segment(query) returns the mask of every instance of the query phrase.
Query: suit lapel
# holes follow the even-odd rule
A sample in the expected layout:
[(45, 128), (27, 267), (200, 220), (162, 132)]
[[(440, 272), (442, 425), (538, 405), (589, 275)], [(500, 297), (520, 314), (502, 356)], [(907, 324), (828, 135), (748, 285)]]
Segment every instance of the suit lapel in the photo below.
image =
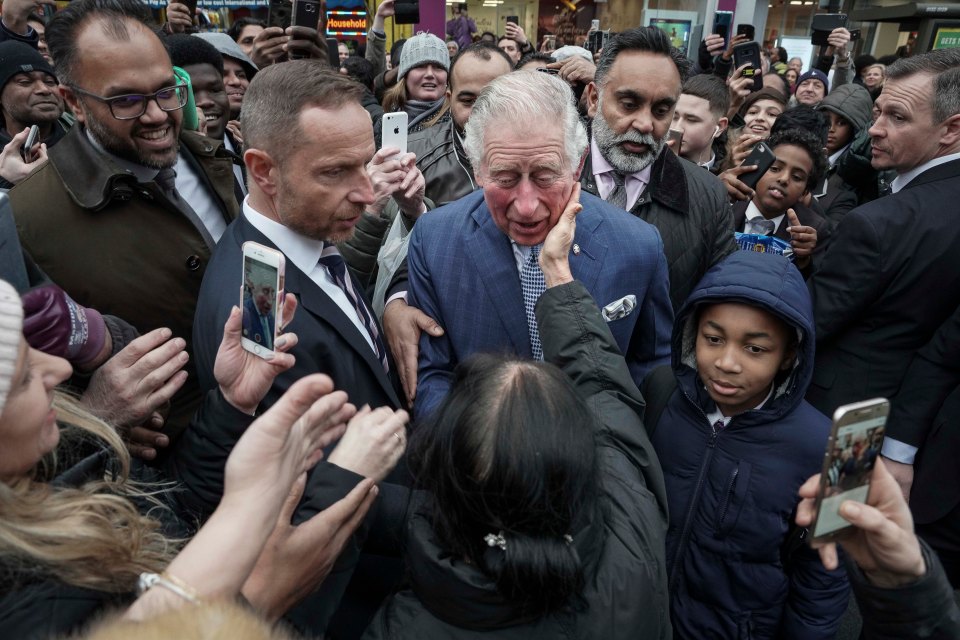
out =
[[(300, 312), (307, 311), (318, 321), (327, 324), (340, 335), (366, 364), (396, 406), (401, 406), (396, 391), (373, 350), (350, 319), (346, 316), (337, 304), (314, 282), (291, 262), (287, 262), (285, 272), (285, 291), (296, 295), (302, 308)], [(274, 244), (241, 215), (242, 237), (275, 248)]]
[[(597, 233), (598, 228), (603, 222), (603, 215), (596, 215), (586, 219), (578, 218), (574, 241), (575, 246), (581, 251), (572, 250), (569, 259), (574, 278), (582, 282), (589, 292), (597, 292), (596, 286), (608, 248), (599, 238), (601, 234)], [(604, 305), (611, 301), (597, 300), (597, 304)]]
[(481, 201), (480, 206), (472, 214), (476, 226), (472, 235), (466, 242), (466, 251), (491, 302), (507, 332), (516, 352), (528, 356), (532, 354), (519, 276), (511, 242), (500, 230), (493, 221), (485, 204)]

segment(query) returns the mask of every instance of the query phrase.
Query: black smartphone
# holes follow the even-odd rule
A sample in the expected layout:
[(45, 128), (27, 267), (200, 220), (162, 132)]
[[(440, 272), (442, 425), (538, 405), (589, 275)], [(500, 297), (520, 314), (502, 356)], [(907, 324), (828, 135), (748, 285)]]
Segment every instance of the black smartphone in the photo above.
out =
[(420, 22), (420, 15), (419, 0), (396, 0), (395, 7), (394, 24), (414, 24)]
[(763, 88), (762, 67), (759, 44), (754, 41), (739, 44), (734, 46), (733, 52), (734, 68), (738, 68), (745, 64), (751, 64), (743, 72), (744, 77), (751, 77), (753, 80), (753, 85), (751, 91), (757, 91)]
[(747, 157), (743, 161), (740, 166), (747, 166), (756, 165), (757, 169), (740, 175), (739, 180), (754, 190), (760, 178), (766, 173), (776, 160), (776, 156), (765, 142), (761, 141), (756, 144)]
[(197, 0), (178, 0), (187, 7), (191, 16), (195, 15), (197, 7)]
[(720, 36), (724, 39), (724, 50), (729, 44), (729, 24), (724, 23), (720, 24), (715, 23), (713, 29), (713, 34)]
[(336, 69), (340, 68), (339, 57), (339, 42), (336, 38), (326, 37), (327, 53), (330, 65)]
[(319, 0), (293, 0), (291, 19), (291, 25), (295, 26), (311, 28), (317, 30), (319, 22), (321, 7)]
[(818, 14), (813, 16), (811, 24), (811, 44), (825, 46), (829, 44), (827, 40), (831, 32), (836, 28), (846, 27), (848, 19), (847, 14)]
[(512, 15), (514, 16), (506, 16), (505, 22), (510, 23), (512, 23), (519, 26), (519, 16), (518, 16)]
[(748, 40), (753, 41), (755, 38), (755, 29), (754, 25), (750, 24), (739, 24), (737, 26), (736, 35), (746, 35)]
[(292, 4), (290, 0), (271, 0), (268, 9), (268, 26), (273, 27), (278, 27), (284, 30), (291, 25)]

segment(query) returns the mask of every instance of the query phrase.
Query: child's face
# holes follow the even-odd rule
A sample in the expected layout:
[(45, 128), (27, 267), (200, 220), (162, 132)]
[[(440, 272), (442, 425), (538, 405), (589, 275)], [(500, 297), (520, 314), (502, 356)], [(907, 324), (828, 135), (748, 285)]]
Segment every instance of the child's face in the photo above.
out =
[(788, 208), (793, 207), (806, 192), (808, 179), (813, 170), (813, 160), (805, 149), (796, 145), (782, 144), (772, 150), (776, 157), (776, 161), (758, 182), (754, 200), (758, 208), (765, 217), (770, 218), (784, 214)]
[(830, 126), (826, 146), (828, 155), (832, 155), (847, 145), (853, 137), (854, 130), (850, 122), (841, 116), (831, 111), (827, 111), (830, 121)]
[(765, 139), (770, 135), (771, 129), (777, 117), (782, 113), (783, 109), (782, 105), (778, 101), (767, 99), (762, 99), (756, 101), (748, 110), (744, 117), (745, 125), (743, 131), (752, 134), (757, 135)]
[(710, 396), (725, 416), (732, 416), (754, 408), (765, 399), (778, 372), (790, 368), (795, 358), (795, 350), (791, 347), (790, 330), (786, 324), (768, 312), (753, 306), (737, 303), (722, 303), (709, 306), (701, 312), (696, 340), (696, 357), (698, 373)]

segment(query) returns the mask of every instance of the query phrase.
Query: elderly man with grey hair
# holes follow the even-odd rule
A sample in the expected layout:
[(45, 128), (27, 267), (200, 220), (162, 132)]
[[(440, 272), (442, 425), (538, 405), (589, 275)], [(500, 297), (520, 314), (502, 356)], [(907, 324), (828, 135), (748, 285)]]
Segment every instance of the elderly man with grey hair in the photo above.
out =
[(582, 205), (570, 258), (573, 277), (583, 282), (602, 310), (638, 385), (647, 371), (668, 359), (672, 315), (666, 261), (657, 229), (594, 196), (581, 194), (577, 183), (588, 139), (567, 84), (549, 74), (521, 71), (496, 78), (479, 96), (466, 127), (465, 146), (481, 189), (422, 218), (413, 230), (409, 248), (409, 301), (445, 328), (443, 336), (422, 335), (415, 411), (419, 416), (433, 411), (448, 391), (456, 364), (476, 352), (508, 352), (535, 359), (543, 359), (533, 308), (545, 286), (538, 261), (540, 246), (568, 203), (578, 199)]

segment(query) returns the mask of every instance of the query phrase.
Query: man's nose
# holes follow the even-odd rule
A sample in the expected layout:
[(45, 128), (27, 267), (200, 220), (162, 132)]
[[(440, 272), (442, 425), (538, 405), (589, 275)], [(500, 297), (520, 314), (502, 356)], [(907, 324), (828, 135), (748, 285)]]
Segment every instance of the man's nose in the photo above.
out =
[(524, 177), (517, 186), (515, 193), (514, 206), (516, 210), (520, 215), (525, 217), (532, 216), (538, 207), (539, 203), (538, 193), (529, 177)]

